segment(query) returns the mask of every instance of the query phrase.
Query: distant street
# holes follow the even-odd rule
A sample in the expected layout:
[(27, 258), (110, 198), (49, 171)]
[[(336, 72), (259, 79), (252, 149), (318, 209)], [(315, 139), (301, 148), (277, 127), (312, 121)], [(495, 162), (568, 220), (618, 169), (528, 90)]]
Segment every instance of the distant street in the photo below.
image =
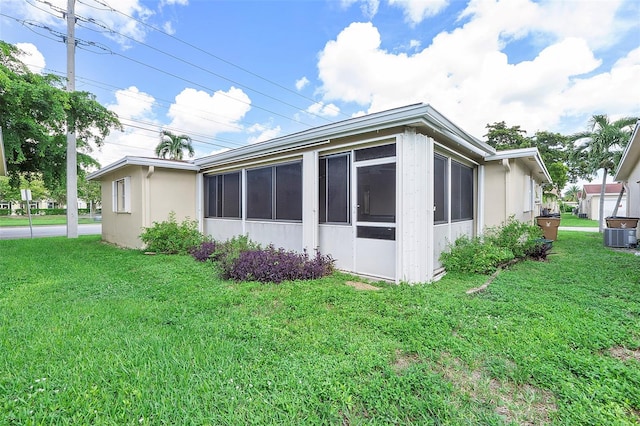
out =
[[(37, 226), (33, 226), (33, 238), (60, 236), (66, 236), (66, 225), (41, 225)], [(29, 226), (21, 226), (19, 227), (0, 227), (0, 239), (9, 239), (30, 238), (31, 235)], [(101, 234), (101, 224), (80, 224), (78, 227), (78, 235), (96, 235)]]

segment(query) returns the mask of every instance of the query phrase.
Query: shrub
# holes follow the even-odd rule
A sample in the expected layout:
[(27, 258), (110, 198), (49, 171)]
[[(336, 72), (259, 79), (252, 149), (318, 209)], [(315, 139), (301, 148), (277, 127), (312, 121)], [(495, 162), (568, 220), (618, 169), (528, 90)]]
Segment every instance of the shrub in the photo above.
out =
[(543, 261), (547, 259), (548, 254), (549, 254), (552, 247), (551, 243), (544, 240), (539, 240), (533, 247), (529, 249), (527, 253), (527, 257), (531, 258), (531, 259), (539, 261)]
[(153, 222), (153, 226), (144, 229), (139, 238), (144, 242), (148, 251), (158, 252), (170, 254), (181, 253), (186, 253), (193, 247), (198, 245), (204, 240), (204, 236), (198, 231), (197, 221), (186, 219), (181, 223), (177, 223), (175, 216), (175, 212), (171, 212), (167, 221), (159, 222)]
[(243, 252), (260, 249), (260, 245), (252, 241), (245, 235), (238, 235), (224, 242), (220, 242), (216, 244), (215, 252), (213, 254), (213, 259), (218, 262), (225, 276), (226, 276), (232, 267), (233, 264), (240, 255)]
[(493, 245), (511, 250), (515, 258), (522, 258), (526, 257), (528, 252), (535, 247), (538, 242), (542, 237), (543, 233), (540, 227), (536, 225), (532, 225), (518, 221), (512, 216), (499, 227), (488, 228), (485, 232), (483, 241), (492, 243)]
[(250, 250), (242, 252), (225, 273), (225, 277), (239, 281), (253, 281), (278, 283), (289, 280), (315, 279), (332, 273), (334, 260), (329, 256), (323, 256), (317, 251), (315, 257), (310, 258), (307, 252), (299, 253), (277, 249), (271, 245), (265, 249)]
[(512, 251), (507, 248), (497, 246), (489, 241), (483, 241), (480, 237), (469, 238), (466, 234), (456, 239), (449, 252), (443, 252), (439, 258), (446, 271), (470, 272), (474, 273), (487, 274), (494, 272), (501, 265), (515, 258)]
[(216, 249), (216, 245), (215, 241), (206, 240), (188, 250), (192, 257), (198, 261), (203, 262), (210, 260), (212, 260), (212, 257)]

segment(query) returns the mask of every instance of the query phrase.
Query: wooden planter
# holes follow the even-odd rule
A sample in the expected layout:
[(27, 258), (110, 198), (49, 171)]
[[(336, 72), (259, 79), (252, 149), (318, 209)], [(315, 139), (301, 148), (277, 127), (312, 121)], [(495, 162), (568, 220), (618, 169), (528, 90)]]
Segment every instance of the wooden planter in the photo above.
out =
[(621, 228), (625, 229), (626, 228), (630, 229), (632, 228), (636, 228), (639, 220), (639, 218), (627, 217), (605, 217), (606, 223), (608, 228)]

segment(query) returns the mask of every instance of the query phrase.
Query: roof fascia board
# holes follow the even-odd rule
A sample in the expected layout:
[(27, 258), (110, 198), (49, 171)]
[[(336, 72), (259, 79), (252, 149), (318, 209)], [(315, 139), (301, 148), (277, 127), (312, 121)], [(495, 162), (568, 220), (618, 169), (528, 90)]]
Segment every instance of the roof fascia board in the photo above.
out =
[(552, 181), (548, 171), (542, 159), (537, 147), (531, 147), (529, 148), (523, 148), (500, 151), (497, 151), (496, 154), (485, 157), (485, 161), (497, 161), (505, 159), (511, 159), (534, 158), (540, 173), (541, 171), (548, 184)]
[(151, 166), (170, 169), (199, 171), (199, 167), (192, 163), (181, 163), (169, 160), (127, 156), (103, 168), (91, 173), (87, 177), (88, 180), (93, 180), (119, 169), (128, 166)]
[(259, 156), (266, 155), (328, 143), (332, 139), (346, 137), (391, 127), (424, 125), (440, 133), (448, 139), (481, 156), (495, 152), (493, 148), (470, 135), (462, 130), (443, 116), (429, 105), (425, 104), (416, 104), (354, 118), (334, 123), (256, 144), (197, 159), (193, 163), (205, 168), (230, 161), (241, 161)]
[(614, 177), (614, 180), (619, 181), (626, 181), (634, 167), (635, 163), (640, 162), (640, 119), (636, 123), (633, 133), (624, 151)]

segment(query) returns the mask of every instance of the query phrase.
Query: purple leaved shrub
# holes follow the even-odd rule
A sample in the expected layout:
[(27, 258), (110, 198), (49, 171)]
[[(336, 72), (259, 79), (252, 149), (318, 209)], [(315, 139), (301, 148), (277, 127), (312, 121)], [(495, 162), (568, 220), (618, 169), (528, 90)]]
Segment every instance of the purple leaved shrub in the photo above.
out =
[(318, 251), (314, 257), (310, 257), (307, 252), (299, 253), (276, 248), (271, 245), (266, 248), (244, 251), (238, 257), (224, 272), (225, 278), (240, 281), (257, 281), (265, 283), (279, 283), (289, 280), (298, 280), (315, 279), (332, 273), (334, 268), (334, 261), (330, 256), (321, 255)]
[(209, 260), (213, 260), (212, 257), (216, 250), (216, 245), (215, 241), (203, 241), (202, 243), (193, 247), (189, 251), (192, 257), (198, 261), (205, 262)]

